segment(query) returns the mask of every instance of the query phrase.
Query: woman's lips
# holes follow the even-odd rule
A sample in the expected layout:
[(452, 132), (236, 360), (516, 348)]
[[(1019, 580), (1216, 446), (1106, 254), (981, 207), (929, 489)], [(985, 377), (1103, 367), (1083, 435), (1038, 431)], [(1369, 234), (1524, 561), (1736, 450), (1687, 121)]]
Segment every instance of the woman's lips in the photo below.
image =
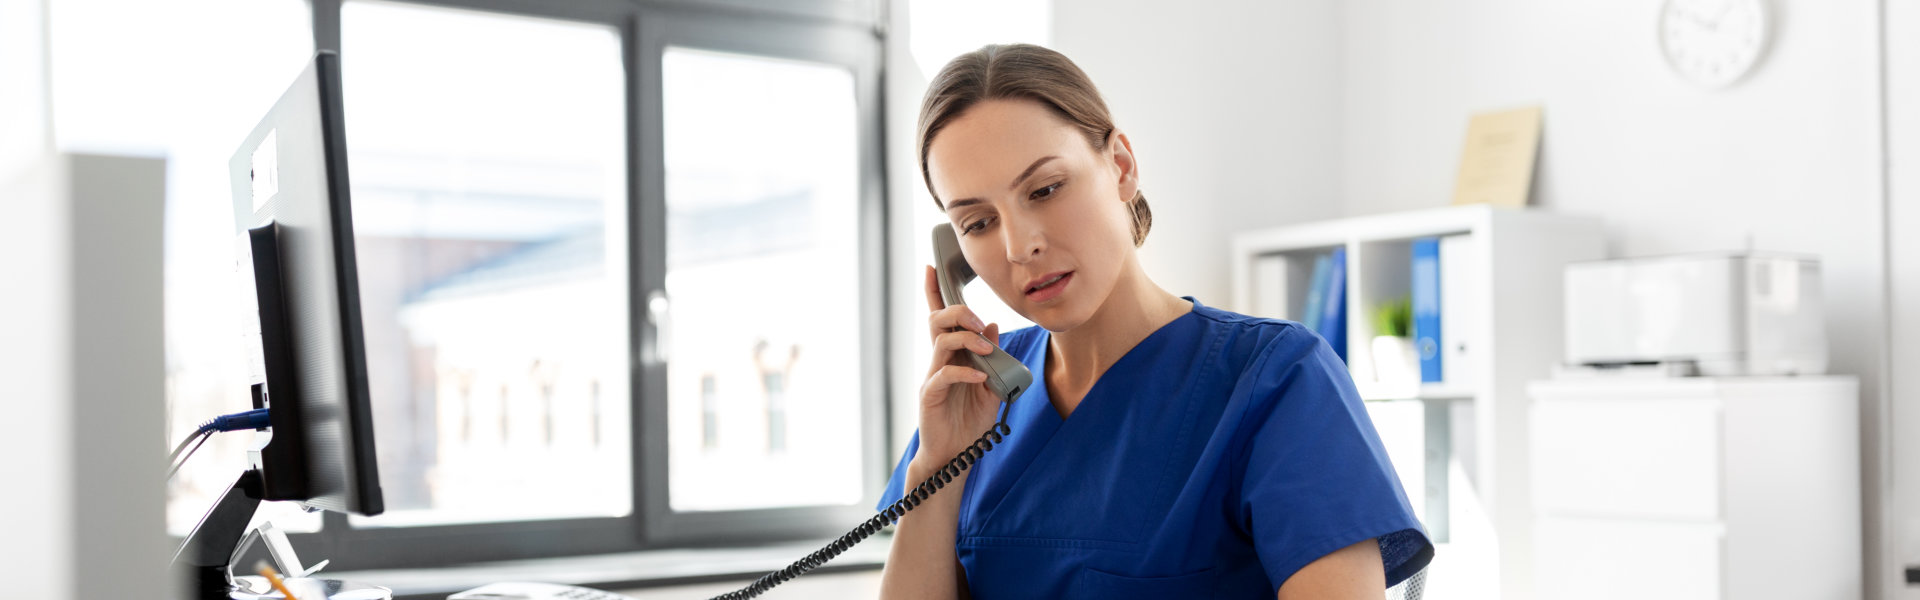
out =
[(1051, 283), (1025, 293), (1027, 298), (1030, 302), (1041, 303), (1054, 299), (1063, 293), (1073, 279), (1073, 272), (1067, 272)]

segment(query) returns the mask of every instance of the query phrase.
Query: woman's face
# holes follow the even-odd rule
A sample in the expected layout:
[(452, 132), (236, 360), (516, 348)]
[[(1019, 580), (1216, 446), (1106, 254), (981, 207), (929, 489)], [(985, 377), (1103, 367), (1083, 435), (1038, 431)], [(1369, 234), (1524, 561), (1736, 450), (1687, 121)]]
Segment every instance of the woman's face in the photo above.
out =
[(1093, 150), (1082, 131), (1034, 100), (993, 100), (974, 105), (936, 134), (928, 150), (928, 173), (934, 192), (944, 204), (967, 261), (1002, 300), (1022, 316), (1051, 331), (1068, 331), (1087, 321), (1102, 306), (1132, 258), (1131, 212), (1127, 202), (1138, 188), (1133, 158), (1124, 137), (1116, 132), (1105, 150)]

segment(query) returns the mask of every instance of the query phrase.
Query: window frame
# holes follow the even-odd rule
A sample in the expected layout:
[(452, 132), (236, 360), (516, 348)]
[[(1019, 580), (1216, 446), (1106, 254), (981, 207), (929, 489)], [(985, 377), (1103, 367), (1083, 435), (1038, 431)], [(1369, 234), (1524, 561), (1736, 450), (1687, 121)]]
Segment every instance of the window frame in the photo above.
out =
[[(334, 570), (426, 568), (476, 562), (597, 554), (676, 547), (754, 544), (835, 536), (868, 516), (890, 470), (887, 402), (888, 366), (887, 247), (881, 75), (883, 33), (878, 6), (865, 0), (820, 0), (776, 6), (744, 0), (380, 0), (386, 2), (603, 25), (616, 30), (622, 51), (627, 175), (630, 431), (632, 511), (626, 516), (389, 527), (354, 528), (344, 513), (323, 512), (321, 532), (289, 536), (301, 552), (332, 559)], [(662, 59), (667, 48), (685, 48), (840, 66), (853, 74), (858, 133), (859, 299), (863, 316), (856, 328), (862, 339), (860, 402), (862, 418), (855, 433), (862, 437), (862, 502), (855, 505), (677, 513), (668, 504), (667, 408), (666, 363), (651, 359), (655, 328), (648, 320), (646, 299), (664, 288), (666, 266)], [(350, 0), (310, 0), (315, 49), (341, 50), (341, 7)], [(351, 68), (352, 55), (341, 52), (343, 66)]]

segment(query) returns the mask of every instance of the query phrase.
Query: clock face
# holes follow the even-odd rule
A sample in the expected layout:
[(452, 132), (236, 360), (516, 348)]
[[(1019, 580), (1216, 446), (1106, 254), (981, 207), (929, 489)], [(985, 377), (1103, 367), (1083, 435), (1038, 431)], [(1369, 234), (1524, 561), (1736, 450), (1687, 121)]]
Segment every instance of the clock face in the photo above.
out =
[(1669, 66), (1685, 79), (1710, 87), (1726, 86), (1740, 79), (1757, 63), (1768, 41), (1770, 23), (1766, 0), (1665, 0), (1660, 19), (1660, 39), (1662, 52)]

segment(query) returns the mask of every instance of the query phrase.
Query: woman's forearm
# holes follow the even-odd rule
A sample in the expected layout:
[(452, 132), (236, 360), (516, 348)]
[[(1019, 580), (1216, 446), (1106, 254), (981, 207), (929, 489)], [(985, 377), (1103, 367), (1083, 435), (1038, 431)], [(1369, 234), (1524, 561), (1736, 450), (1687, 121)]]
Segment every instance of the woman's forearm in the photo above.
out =
[[(957, 525), (962, 493), (968, 475), (964, 472), (901, 519), (896, 526), (889, 557), (883, 571), (881, 594), (882, 600), (920, 599), (946, 600), (966, 597), (955, 549)], [(915, 485), (937, 471), (937, 467), (924, 467), (918, 464), (910, 464), (905, 481)]]

